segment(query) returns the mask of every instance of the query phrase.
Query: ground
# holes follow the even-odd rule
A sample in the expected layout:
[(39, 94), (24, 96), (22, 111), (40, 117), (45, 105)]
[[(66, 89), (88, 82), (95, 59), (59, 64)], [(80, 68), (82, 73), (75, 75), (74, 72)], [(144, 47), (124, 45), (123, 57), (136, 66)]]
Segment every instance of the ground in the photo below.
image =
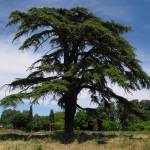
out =
[(150, 150), (150, 131), (136, 132), (77, 132), (71, 137), (73, 138), (65, 138), (63, 133), (61, 132), (36, 132), (28, 133), (20, 131), (15, 131), (4, 130), (0, 131), (0, 150)]

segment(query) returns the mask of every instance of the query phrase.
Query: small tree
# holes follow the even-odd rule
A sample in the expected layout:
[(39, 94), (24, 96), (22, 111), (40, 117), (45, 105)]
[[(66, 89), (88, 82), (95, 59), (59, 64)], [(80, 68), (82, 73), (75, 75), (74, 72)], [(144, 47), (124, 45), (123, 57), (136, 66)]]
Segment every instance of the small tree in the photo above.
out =
[(54, 111), (52, 110), (51, 109), (49, 117), (50, 125), (50, 130), (54, 130)]
[(86, 112), (84, 111), (79, 111), (81, 112), (77, 112), (75, 116), (75, 129), (80, 130), (88, 130), (88, 123), (89, 119), (88, 121), (88, 116)]
[(35, 53), (45, 42), (46, 53), (30, 67), (31, 73), (27, 78), (16, 80), (9, 85), (12, 89), (21, 88), (21, 92), (17, 94), (13, 94), (2, 99), (1, 105), (5, 106), (16, 105), (26, 99), (32, 98), (32, 103), (38, 103), (38, 100), (47, 95), (51, 94), (59, 96), (57, 104), (65, 109), (65, 133), (70, 134), (73, 132), (74, 120), (74, 116), (76, 111), (76, 107), (80, 107), (77, 103), (77, 96), (82, 90), (87, 89), (91, 95), (91, 100), (97, 104), (101, 101), (105, 101), (105, 103), (109, 103), (111, 99), (116, 99), (117, 101), (126, 102), (126, 99), (114, 93), (107, 83), (109, 82), (114, 83), (121, 87), (128, 92), (131, 90), (135, 90), (143, 88), (149, 88), (149, 77), (141, 68), (135, 54), (134, 49), (122, 35), (132, 29), (118, 23), (105, 21), (91, 13), (87, 9), (78, 7), (70, 9), (54, 8), (32, 8), (26, 12), (15, 11), (11, 13), (8, 26), (17, 25), (18, 31), (13, 39), (15, 40), (25, 35), (26, 39), (19, 49), (21, 50), (28, 49), (35, 46)]
[(27, 121), (27, 125), (26, 129), (29, 131), (30, 131), (32, 127), (33, 115), (33, 109), (31, 104), (30, 107), (30, 108), (28, 112)]
[(11, 125), (12, 125), (14, 129), (20, 129), (25, 130), (27, 126), (28, 121), (27, 120), (27, 113), (23, 112), (21, 112), (23, 113), (20, 112), (16, 113), (16, 114), (12, 116), (11, 121)]
[(36, 114), (33, 118), (33, 120), (31, 126), (32, 131), (38, 131), (43, 130), (48, 131), (49, 129), (49, 120), (48, 116), (40, 116)]
[(20, 111), (9, 109), (5, 110), (4, 110), (1, 115), (1, 122), (4, 127), (9, 127), (11, 125), (12, 127), (11, 121), (12, 117), (18, 113), (20, 113)]
[(56, 130), (63, 130), (64, 128), (64, 112), (56, 112), (55, 115), (55, 121), (54, 125)]
[(30, 105), (30, 108), (28, 114), (28, 120), (30, 123), (33, 119), (33, 112), (32, 105)]

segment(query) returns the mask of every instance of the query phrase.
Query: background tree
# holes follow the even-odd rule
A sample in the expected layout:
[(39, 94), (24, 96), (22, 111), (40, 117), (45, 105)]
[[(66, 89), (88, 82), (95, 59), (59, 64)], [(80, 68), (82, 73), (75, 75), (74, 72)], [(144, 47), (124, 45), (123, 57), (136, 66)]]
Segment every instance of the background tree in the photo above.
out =
[(109, 106), (105, 106), (105, 104), (103, 102), (101, 103), (100, 104), (97, 108), (97, 115), (99, 119), (109, 119), (113, 120), (117, 118), (118, 117), (116, 103), (112, 102), (111, 101)]
[(49, 117), (47, 116), (39, 116), (37, 113), (33, 118), (33, 119), (30, 125), (32, 131), (41, 131), (39, 130), (49, 131), (50, 124), (49, 123)]
[(11, 120), (14, 115), (18, 113), (19, 113), (19, 111), (10, 109), (6, 109), (8, 110), (4, 110), (1, 115), (1, 122), (4, 127), (12, 127)]
[(141, 108), (143, 112), (146, 117), (143, 118), (145, 118), (145, 122), (146, 121), (150, 120), (150, 100), (143, 100), (139, 102), (140, 104), (139, 103), (140, 110)]
[(28, 112), (27, 119), (28, 124), (27, 125), (26, 129), (29, 131), (30, 131), (32, 127), (33, 115), (33, 109), (31, 104), (30, 107), (30, 108)]
[(27, 117), (28, 119), (28, 112), (26, 111), (22, 112), (21, 114), (21, 112), (17, 112), (16, 114), (11, 117), (11, 124), (14, 129), (18, 129), (25, 130), (27, 126), (28, 122)]
[(78, 130), (87, 130), (88, 128), (88, 117), (87, 112), (84, 111), (80, 111), (76, 113), (75, 118), (75, 129)]
[(54, 127), (55, 125), (55, 130), (64, 130), (64, 112), (56, 112), (55, 115), (55, 120)]
[(22, 92), (15, 94), (13, 94), (2, 99), (1, 105), (6, 106), (14, 106), (24, 101), (22, 99), (32, 99), (30, 103), (38, 103), (38, 100), (46, 97), (46, 95), (52, 94), (59, 97), (58, 100), (58, 105), (65, 109), (65, 133), (69, 134), (73, 132), (74, 118), (76, 107), (80, 107), (77, 103), (77, 96), (82, 90), (87, 89), (91, 95), (91, 101), (99, 104), (100, 101), (104, 101), (107, 106), (112, 99), (128, 104), (125, 98), (119, 96), (108, 86), (108, 82), (116, 84), (128, 92), (132, 90), (135, 90), (143, 88), (149, 88), (149, 77), (142, 69), (135, 55), (134, 49), (122, 35), (132, 29), (118, 23), (105, 21), (91, 13), (87, 9), (78, 7), (70, 9), (54, 8), (32, 8), (25, 12), (15, 11), (11, 13), (8, 26), (17, 25), (18, 31), (13, 39), (15, 40), (25, 35), (26, 39), (19, 49), (24, 50), (34, 47), (36, 52), (41, 46), (45, 44), (45, 49), (46, 53), (29, 68), (31, 72), (27, 78), (18, 79), (8, 85), (13, 89), (20, 88)]
[(49, 117), (50, 125), (50, 130), (54, 130), (55, 127), (54, 126), (55, 119), (54, 118), (55, 115), (53, 109), (50, 111)]

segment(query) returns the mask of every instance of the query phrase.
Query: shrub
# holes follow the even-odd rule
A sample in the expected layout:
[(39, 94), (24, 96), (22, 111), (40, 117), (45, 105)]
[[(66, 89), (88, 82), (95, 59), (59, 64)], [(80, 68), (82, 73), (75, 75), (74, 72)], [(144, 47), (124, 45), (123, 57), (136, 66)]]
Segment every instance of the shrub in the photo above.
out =
[(130, 131), (137, 131), (150, 130), (150, 121), (142, 122), (144, 121), (136, 123), (135, 123), (129, 126), (128, 129)]
[(75, 117), (75, 129), (80, 130), (87, 130), (88, 126), (88, 117), (86, 112), (82, 111), (81, 112), (77, 112), (76, 116)]
[(54, 126), (55, 130), (63, 130), (64, 128), (64, 112), (56, 112), (54, 118)]
[(31, 124), (29, 124), (29, 125), (33, 131), (38, 131), (43, 130), (48, 131), (50, 128), (50, 123), (48, 117), (49, 116), (41, 116), (35, 115)]
[(102, 120), (102, 130), (105, 131), (116, 131), (121, 130), (121, 125), (115, 120)]

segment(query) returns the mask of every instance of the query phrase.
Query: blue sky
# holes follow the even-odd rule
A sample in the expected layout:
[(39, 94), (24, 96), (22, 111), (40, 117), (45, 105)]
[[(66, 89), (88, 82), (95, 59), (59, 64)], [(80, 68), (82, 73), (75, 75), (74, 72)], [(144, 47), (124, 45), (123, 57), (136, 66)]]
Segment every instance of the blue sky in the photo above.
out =
[[(16, 78), (25, 77), (28, 73), (26, 71), (29, 66), (42, 55), (42, 51), (38, 53), (33, 54), (33, 52), (22, 52), (18, 51), (18, 47), (22, 44), (22, 40), (19, 40), (12, 44), (12, 39), (16, 31), (16, 28), (10, 27), (4, 27), (8, 21), (9, 13), (15, 10), (26, 11), (32, 7), (53, 7), (60, 8), (58, 7), (68, 8), (72, 8), (78, 6), (87, 8), (98, 16), (105, 20), (114, 20), (125, 25), (133, 27), (133, 31), (125, 35), (128, 40), (136, 49), (137, 58), (142, 61), (141, 65), (146, 72), (150, 75), (150, 66), (149, 68), (150, 61), (149, 56), (150, 58), (150, 37), (149, 39), (150, 31), (150, 16), (149, 18), (150, 10), (150, 0), (105, 0), (45, 0), (1, 0), (0, 7), (1, 12), (0, 13), (0, 86), (1, 86), (12, 81)], [(140, 99), (138, 100), (146, 99), (150, 99), (150, 91), (144, 89), (144, 90), (133, 92), (130, 94), (125, 93), (123, 90), (116, 86), (112, 86), (113, 90), (120, 95), (127, 97), (129, 99)], [(33, 109), (34, 113), (37, 113), (41, 115), (49, 115), (50, 109), (54, 109), (55, 111), (59, 110), (55, 102), (50, 103), (48, 102), (42, 103), (41, 101), (41, 105), (34, 106)], [(79, 102), (82, 106), (96, 107), (92, 103), (91, 106), (88, 97), (87, 91), (84, 91), (78, 96)], [(0, 91), (0, 99), (6, 95), (11, 94), (4, 89)], [(27, 102), (25, 105), (20, 105), (16, 108), (22, 110), (30, 108)], [(3, 108), (0, 108), (0, 112), (3, 111)]]

